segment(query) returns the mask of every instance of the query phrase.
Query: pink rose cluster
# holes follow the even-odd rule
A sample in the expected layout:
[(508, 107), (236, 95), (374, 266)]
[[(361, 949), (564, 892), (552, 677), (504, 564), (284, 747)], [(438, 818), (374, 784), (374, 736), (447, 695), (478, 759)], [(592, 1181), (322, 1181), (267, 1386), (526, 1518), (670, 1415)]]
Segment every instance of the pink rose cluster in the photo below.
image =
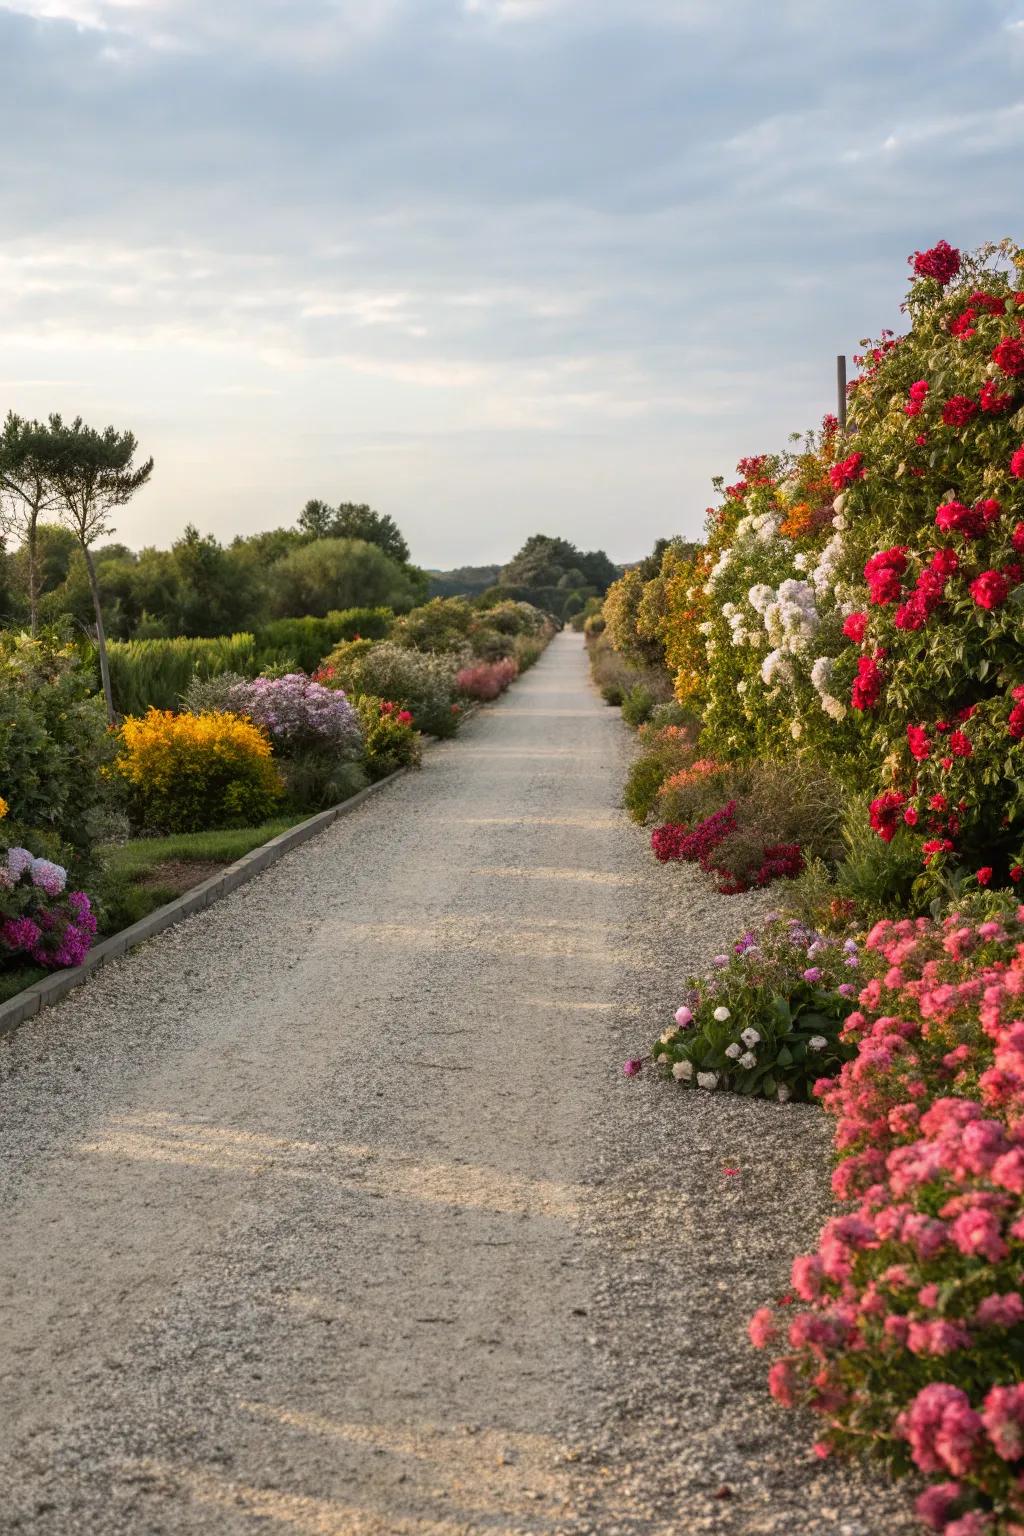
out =
[(26, 957), (36, 964), (49, 969), (58, 969), (82, 964), (95, 938), (97, 925), (88, 895), (80, 891), (66, 893), (67, 873), (62, 866), (43, 858), (37, 858), (26, 848), (14, 847), (7, 850), (6, 859), (0, 865), (0, 958)]
[(794, 1260), (787, 1313), (763, 1307), (749, 1324), (754, 1345), (785, 1349), (770, 1369), (769, 1390), (784, 1406), (808, 1405), (825, 1420), (822, 1449), (853, 1450), (873, 1443), (899, 1467), (907, 1459), (934, 1483), (917, 1502), (922, 1519), (947, 1535), (1024, 1531), (1024, 1045), (1024, 909), (1002, 902), (1001, 915), (979, 923), (959, 917), (880, 922), (867, 937), (858, 1009), (847, 1018), (841, 1034), (857, 1051), (836, 1078), (819, 1081), (814, 1091), (836, 1121), (834, 1195), (846, 1208), (824, 1226), (816, 1251)]

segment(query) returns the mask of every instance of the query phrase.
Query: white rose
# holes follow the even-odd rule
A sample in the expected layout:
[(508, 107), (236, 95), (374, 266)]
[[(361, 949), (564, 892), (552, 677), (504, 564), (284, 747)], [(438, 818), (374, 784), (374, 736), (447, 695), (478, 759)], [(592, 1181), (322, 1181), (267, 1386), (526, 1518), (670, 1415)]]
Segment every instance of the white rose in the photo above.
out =
[(833, 510), (838, 513), (842, 513), (845, 503), (845, 493), (840, 493), (834, 500), (832, 504)]
[(761, 1042), (761, 1037), (758, 1031), (751, 1027), (749, 1027), (742, 1032), (740, 1037), (744, 1045), (750, 1048)]
[(818, 1052), (826, 1048), (828, 1044), (827, 1038), (819, 1035), (810, 1038), (808, 1045), (811, 1050)]
[(778, 1088), (777, 1095), (778, 1101), (782, 1103), (788, 1102), (791, 1097), (791, 1091), (789, 1087), (782, 1085)]
[(738, 1064), (745, 1069), (750, 1069), (756, 1065), (756, 1056), (752, 1051), (748, 1051), (741, 1056)]
[(741, 1045), (734, 1043), (726, 1048), (725, 1053), (729, 1058), (734, 1059), (738, 1058), (741, 1053)]
[(714, 1091), (718, 1084), (718, 1074), (714, 1072), (698, 1072), (697, 1077), (698, 1086), (709, 1091)]
[(667, 1053), (663, 1052), (656, 1057), (658, 1065), (668, 1064), (669, 1059)]
[(717, 1022), (726, 1022), (731, 1016), (730, 1010), (724, 1006), (720, 1006), (714, 1010), (713, 1017)]
[(686, 1081), (692, 1078), (693, 1074), (693, 1065), (691, 1061), (687, 1060), (682, 1060), (674, 1064), (672, 1068), (672, 1076), (678, 1081)]

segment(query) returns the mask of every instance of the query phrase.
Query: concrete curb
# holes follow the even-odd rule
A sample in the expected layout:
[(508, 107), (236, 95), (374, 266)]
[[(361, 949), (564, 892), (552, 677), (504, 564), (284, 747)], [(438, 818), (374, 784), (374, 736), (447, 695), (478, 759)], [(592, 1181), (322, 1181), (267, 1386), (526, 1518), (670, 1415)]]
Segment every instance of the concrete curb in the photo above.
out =
[(139, 944), (189, 916), (212, 905), (276, 863), (286, 853), (312, 839), (407, 772), (403, 768), (345, 800), (283, 832), (171, 902), (95, 946), (81, 966), (58, 972), (36, 983), (0, 1005), (0, 1039), (46, 1007), (51, 1006), (82, 985), (106, 962), (117, 959)]

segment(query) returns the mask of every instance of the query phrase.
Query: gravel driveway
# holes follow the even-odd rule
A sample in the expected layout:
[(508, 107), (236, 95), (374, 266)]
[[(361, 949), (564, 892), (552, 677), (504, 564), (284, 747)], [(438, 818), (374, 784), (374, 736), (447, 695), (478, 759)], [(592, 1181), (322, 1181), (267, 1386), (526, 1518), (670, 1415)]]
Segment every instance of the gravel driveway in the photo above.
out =
[(826, 1206), (828, 1129), (818, 1111), (707, 1097), (621, 1076), (621, 1062), (663, 1025), (686, 971), (721, 948), (757, 905), (711, 895), (698, 878), (658, 868), (618, 807), (629, 734), (589, 687), (580, 637), (563, 634), (523, 682), (407, 777), (224, 902), (148, 943), (0, 1047), (0, 1531), (46, 1536), (251, 1536), (468, 1536), (473, 1533), (825, 1532), (861, 1536), (904, 1531), (905, 1496), (813, 1459), (807, 1424), (773, 1409), (742, 1331), (750, 1309), (784, 1288), (790, 1255), (811, 1236)]

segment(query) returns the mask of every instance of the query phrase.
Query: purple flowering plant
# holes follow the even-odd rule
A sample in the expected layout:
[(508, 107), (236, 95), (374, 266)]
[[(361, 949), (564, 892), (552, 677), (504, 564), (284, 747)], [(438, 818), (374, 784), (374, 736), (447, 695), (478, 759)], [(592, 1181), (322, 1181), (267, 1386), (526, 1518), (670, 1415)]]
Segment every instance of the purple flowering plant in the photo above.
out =
[(343, 691), (326, 687), (302, 673), (291, 673), (280, 677), (259, 677), (236, 685), (230, 691), (228, 707), (266, 729), (278, 753), (283, 756), (312, 749), (327, 750), (337, 757), (354, 760), (360, 756), (362, 749), (362, 730), (358, 714)]
[(807, 1100), (815, 1080), (835, 1075), (853, 1051), (840, 1037), (840, 1029), (856, 1003), (860, 957), (857, 942), (829, 937), (799, 921), (772, 915), (737, 939), (729, 953), (714, 957), (709, 974), (690, 978), (683, 1003), (652, 1049), (653, 1062), (680, 1084), (709, 1091), (725, 1089), (746, 1095), (786, 1100)]
[(23, 959), (48, 969), (59, 969), (78, 965), (83, 962), (95, 938), (97, 925), (88, 895), (81, 891), (67, 892), (67, 872), (63, 867), (47, 859), (34, 856), (26, 847), (12, 847), (0, 852), (0, 960)]

